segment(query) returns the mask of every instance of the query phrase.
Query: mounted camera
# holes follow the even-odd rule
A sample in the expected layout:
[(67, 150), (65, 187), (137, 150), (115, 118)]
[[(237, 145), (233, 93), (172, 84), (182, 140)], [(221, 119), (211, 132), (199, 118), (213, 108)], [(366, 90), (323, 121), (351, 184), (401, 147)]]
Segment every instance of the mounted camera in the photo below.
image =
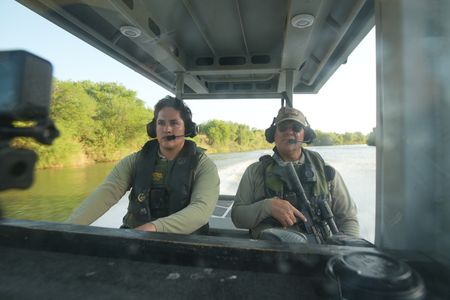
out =
[[(37, 56), (25, 51), (0, 51), (0, 191), (10, 188), (27, 188), (31, 186), (33, 180), (34, 166), (37, 159), (36, 153), (27, 149), (16, 149), (10, 147), (11, 140), (16, 137), (31, 137), (43, 144), (50, 145), (59, 134), (53, 122), (49, 118), (49, 110), (51, 95), (52, 67), (49, 62)], [(19, 126), (25, 124), (30, 124), (30, 126)]]

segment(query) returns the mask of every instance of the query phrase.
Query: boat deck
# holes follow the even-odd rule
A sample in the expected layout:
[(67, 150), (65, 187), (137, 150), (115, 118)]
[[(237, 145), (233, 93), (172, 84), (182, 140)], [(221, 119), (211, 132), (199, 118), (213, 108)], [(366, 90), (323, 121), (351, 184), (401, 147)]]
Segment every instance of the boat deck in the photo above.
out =
[[(323, 278), (322, 272), (315, 271), (323, 268), (330, 250), (323, 247), (323, 253), (316, 253), (306, 265), (278, 243), (273, 242), (210, 236), (183, 236), (179, 235), (138, 232), (133, 230), (124, 230), (54, 223), (11, 220), (4, 219), (0, 223), (0, 299), (60, 299), (62, 294), (67, 299), (131, 299), (141, 297), (163, 299), (228, 299), (233, 298), (256, 299), (272, 298), (297, 299), (302, 296), (314, 300)], [(311, 268), (310, 263), (322, 268)]]
[[(348, 253), (359, 250), (378, 253), (377, 249), (342, 246), (281, 243), (272, 241), (259, 241), (242, 238), (238, 239), (225, 236), (194, 236), (139, 232), (134, 230), (105, 228), (55, 223), (2, 219), (0, 226), (0, 299), (60, 299), (62, 295), (66, 299), (129, 299), (140, 298), (173, 299), (230, 299), (234, 298), (253, 299), (338, 299), (336, 288), (324, 272), (328, 260), (335, 255)], [(440, 269), (434, 269), (438, 265), (422, 261), (418, 266), (429, 288), (427, 299), (445, 299), (447, 290), (446, 283), (450, 277)]]
[(230, 270), (218, 268), (184, 266), (177, 264), (165, 264), (104, 257), (19, 249), (15, 248), (0, 247), (0, 256), (2, 257), (0, 277), (0, 295), (2, 299), (160, 299), (262, 299), (271, 298), (296, 299), (304, 297), (308, 299), (315, 299), (316, 292), (313, 287), (320, 282), (319, 278), (312, 279), (305, 276), (237, 270)]

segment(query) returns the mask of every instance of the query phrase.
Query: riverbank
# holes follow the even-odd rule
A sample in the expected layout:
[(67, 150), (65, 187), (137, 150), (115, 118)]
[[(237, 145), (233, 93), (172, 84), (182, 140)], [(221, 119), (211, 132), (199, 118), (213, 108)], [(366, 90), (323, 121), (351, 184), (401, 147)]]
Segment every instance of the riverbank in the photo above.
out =
[[(88, 81), (62, 81), (55, 79), (53, 85), (50, 113), (51, 118), (60, 132), (60, 136), (49, 146), (40, 144), (31, 138), (17, 138), (10, 143), (13, 147), (29, 149), (35, 151), (39, 158), (36, 167), (40, 169), (72, 167), (79, 167), (97, 163), (116, 161), (131, 153), (138, 151), (148, 139), (145, 129), (149, 120), (153, 120), (153, 111), (145, 106), (144, 102), (138, 98), (135, 92), (115, 83), (96, 83)], [(247, 125), (215, 119), (198, 124), (199, 134), (192, 139), (201, 147), (207, 149), (208, 153), (224, 153), (250, 151), (260, 149), (269, 149), (273, 146), (266, 141), (264, 129), (251, 128)], [(360, 132), (346, 133), (327, 133), (316, 130), (315, 146), (322, 146), (366, 143), (366, 136)]]
[[(145, 142), (145, 141), (140, 145), (128, 148), (123, 148), (119, 149), (113, 153), (99, 157), (90, 157), (84, 152), (80, 150), (76, 155), (74, 155), (72, 160), (65, 160), (58, 162), (48, 160), (43, 163), (38, 161), (36, 169), (58, 169), (70, 167), (85, 167), (101, 163), (113, 163), (132, 153), (139, 151)], [(221, 144), (216, 144), (210, 145), (207, 136), (203, 134), (200, 134), (193, 139), (192, 139), (200, 148), (204, 149), (207, 154), (226, 154), (263, 150), (271, 150), (275, 145), (266, 142), (255, 144), (240, 145), (237, 143), (233, 142)], [(312, 145), (312, 147), (320, 147), (339, 146), (337, 145), (325, 145), (321, 146), (317, 145)], [(341, 146), (352, 146), (350, 145), (338, 145)], [(309, 145), (305, 145), (306, 147), (310, 147)]]
[[(108, 163), (115, 162), (132, 153), (139, 151), (145, 143), (145, 141), (138, 145), (128, 148), (121, 148), (112, 153), (106, 154), (99, 156), (90, 156), (80, 149), (77, 153), (73, 153), (71, 160), (66, 159), (61, 161), (48, 160), (44, 158), (44, 161), (38, 161), (36, 169), (57, 169), (69, 167), (84, 167), (97, 164), (98, 163)], [(208, 143), (207, 136), (200, 134), (192, 140), (196, 143), (198, 147), (204, 149), (207, 154), (222, 154), (244, 152), (260, 150), (270, 149), (274, 146), (266, 142), (264, 143), (258, 143), (255, 148), (253, 145), (240, 145), (237, 143), (232, 143), (211, 145)], [(38, 151), (39, 160), (42, 155), (39, 155), (41, 151)]]

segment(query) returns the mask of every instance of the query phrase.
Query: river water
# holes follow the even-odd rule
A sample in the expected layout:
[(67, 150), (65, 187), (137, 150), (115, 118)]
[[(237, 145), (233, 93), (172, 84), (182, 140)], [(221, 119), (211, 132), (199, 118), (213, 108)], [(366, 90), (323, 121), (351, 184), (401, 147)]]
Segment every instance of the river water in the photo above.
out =
[[(109, 163), (93, 165), (81, 168), (72, 168), (41, 170), (36, 170), (35, 181), (33, 187), (25, 191), (11, 190), (0, 192), (0, 205), (6, 217), (21, 219), (55, 221), (62, 221), (81, 203), (83, 199), (95, 189), (111, 170), (114, 164)], [(375, 227), (375, 148), (363, 145), (353, 145), (351, 146), (340, 146), (308, 147), (322, 154), (324, 159), (341, 173), (353, 199), (357, 205), (362, 237), (373, 242)], [(271, 153), (271, 150), (259, 150), (257, 151), (209, 155), (217, 165), (221, 181), (220, 194), (234, 195), (241, 177), (246, 167), (257, 160), (260, 156)], [(119, 227), (127, 206), (127, 198), (125, 196), (102, 217), (92, 225), (106, 227)], [(229, 204), (218, 204), (212, 224), (219, 224), (229, 211)], [(226, 223), (231, 224), (226, 218)]]

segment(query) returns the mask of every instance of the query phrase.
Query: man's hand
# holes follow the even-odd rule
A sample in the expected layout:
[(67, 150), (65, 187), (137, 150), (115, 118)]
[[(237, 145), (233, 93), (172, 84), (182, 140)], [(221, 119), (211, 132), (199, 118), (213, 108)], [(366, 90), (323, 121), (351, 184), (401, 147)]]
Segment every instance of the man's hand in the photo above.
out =
[(305, 216), (290, 203), (286, 200), (281, 199), (277, 197), (273, 197), (271, 203), (271, 213), (274, 218), (279, 221), (284, 228), (289, 227), (297, 223), (297, 217), (300, 218), (303, 222), (307, 222)]
[(145, 231), (152, 232), (156, 232), (157, 230), (154, 224), (152, 223), (146, 223), (140, 226), (135, 228), (135, 230)]

